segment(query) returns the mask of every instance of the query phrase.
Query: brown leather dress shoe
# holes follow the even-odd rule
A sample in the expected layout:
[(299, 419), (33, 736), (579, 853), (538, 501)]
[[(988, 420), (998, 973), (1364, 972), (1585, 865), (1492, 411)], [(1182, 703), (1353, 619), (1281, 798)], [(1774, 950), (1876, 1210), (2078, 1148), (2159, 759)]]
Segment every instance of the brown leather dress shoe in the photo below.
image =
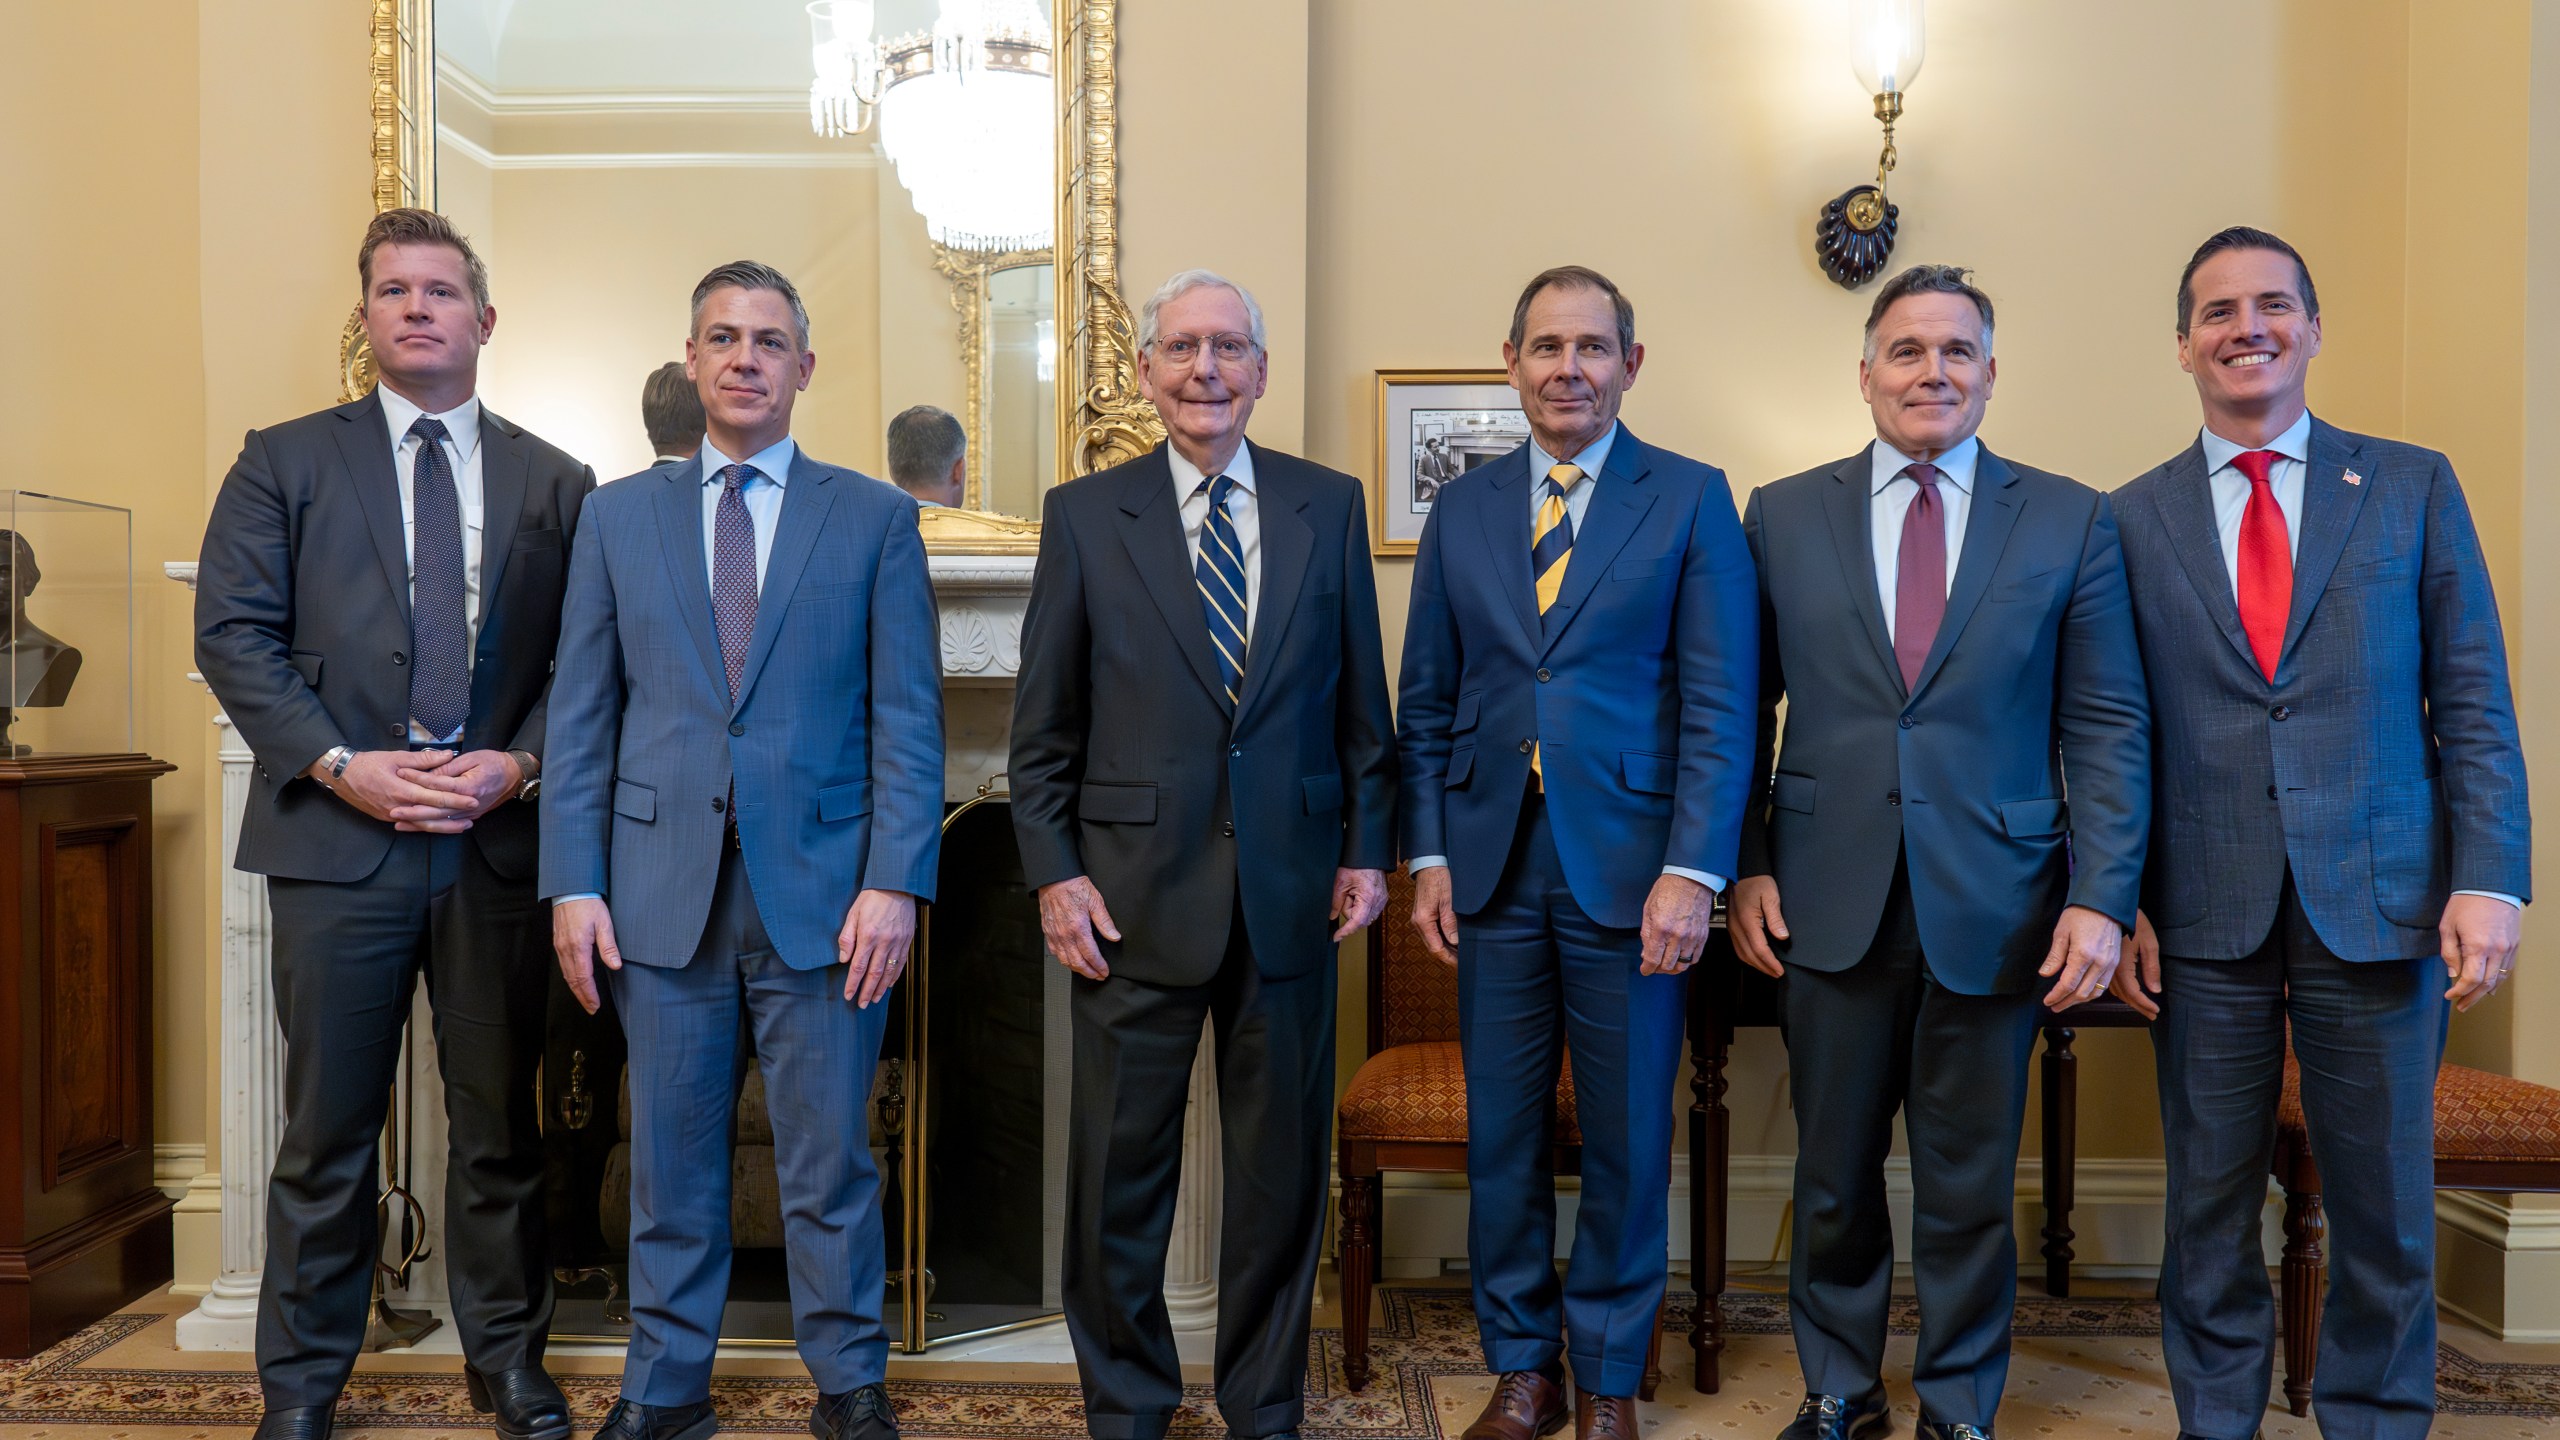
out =
[(1636, 1406), (1633, 1397), (1596, 1395), (1581, 1391), (1577, 1396), (1575, 1416), (1575, 1440), (1636, 1440), (1639, 1433)]
[[(1571, 1416), (1563, 1387), (1537, 1371), (1517, 1371), (1501, 1374), (1490, 1400), (1478, 1418), (1462, 1433), (1461, 1440), (1536, 1440), (1560, 1430)], [(1632, 1438), (1632, 1428), (1625, 1433)]]

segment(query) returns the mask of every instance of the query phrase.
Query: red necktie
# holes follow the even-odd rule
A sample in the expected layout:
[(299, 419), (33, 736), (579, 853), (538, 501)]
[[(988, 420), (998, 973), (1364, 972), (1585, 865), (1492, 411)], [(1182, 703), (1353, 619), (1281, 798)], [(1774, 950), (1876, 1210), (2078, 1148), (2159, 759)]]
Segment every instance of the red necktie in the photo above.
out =
[(2231, 463), (2251, 481), (2251, 494), (2241, 522), (2237, 552), (2237, 599), (2240, 618), (2260, 668), (2270, 681), (2274, 679), (2289, 618), (2293, 579), (2293, 563), (2285, 516), (2271, 488), (2270, 473), (2278, 453), (2257, 449), (2237, 455)]
[(1936, 488), (1941, 474), (1933, 464), (1912, 463), (1903, 472), (1913, 478), (1919, 489), (1905, 513), (1897, 557), (1896, 607), (1893, 628), (1894, 652), (1908, 693), (1914, 687), (1943, 622), (1947, 600), (1947, 552), (1944, 515)]

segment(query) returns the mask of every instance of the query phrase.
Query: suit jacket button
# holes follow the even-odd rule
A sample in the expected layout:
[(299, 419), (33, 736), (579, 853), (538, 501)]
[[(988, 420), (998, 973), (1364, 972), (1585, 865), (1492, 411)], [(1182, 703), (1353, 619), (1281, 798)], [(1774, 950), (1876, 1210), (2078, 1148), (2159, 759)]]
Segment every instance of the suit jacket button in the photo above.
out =
[(730, 725), (729, 732), (732, 736), (743, 736), (745, 732), (745, 727), (741, 721)]
[(1221, 833), (1222, 837), (1232, 838), (1236, 832), (1232, 821), (1222, 822)]
[(1241, 759), (1243, 752), (1241, 747), (1232, 747), (1230, 751), (1230, 758)]
[(404, 726), (396, 722), (387, 727), (389, 735), (396, 738), (404, 736), (406, 732)]
[(710, 803), (715, 813), (723, 813), (726, 809), (723, 797), (713, 797)]
[(2286, 721), (2293, 712), (2290, 706), (2279, 704), (2271, 709), (2270, 713), (2272, 718), (2277, 721)]
[(1545, 668), (1541, 668), (1536, 671), (1536, 679), (1543, 683), (1550, 681), (1552, 677), (1549, 669)]
[(1524, 754), (1531, 753), (1535, 745), (1534, 739), (1523, 739), (1519, 744), (1519, 751)]
[(1898, 727), (1906, 730), (1915, 727), (1917, 723), (1913, 716), (1903, 715), (1898, 720)]
[(2266, 792), (2267, 796), (2270, 800), (2274, 800), (2278, 798), (2278, 791), (2275, 785), (2271, 784), (2267, 786)]
[(1899, 807), (1902, 799), (1900, 792), (1897, 788), (1889, 792), (1887, 797), (1888, 805)]
[(391, 655), (392, 663), (396, 666), (405, 666), (406, 662), (406, 657), (404, 653), (396, 651)]

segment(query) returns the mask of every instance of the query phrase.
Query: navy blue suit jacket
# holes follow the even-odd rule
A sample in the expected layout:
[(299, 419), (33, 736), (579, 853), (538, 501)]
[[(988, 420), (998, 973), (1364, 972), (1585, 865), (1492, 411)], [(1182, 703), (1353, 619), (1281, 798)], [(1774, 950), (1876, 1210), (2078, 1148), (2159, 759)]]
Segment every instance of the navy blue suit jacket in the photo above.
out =
[[(2064, 905), (2083, 905), (2131, 926), (2150, 819), (2150, 727), (2120, 547), (2106, 497), (2069, 478), (2006, 462), (1982, 448), (1944, 620), (1914, 686), (1906, 690), (1885, 623), (1871, 546), (1871, 451), (1757, 489), (1743, 522), (1761, 573), (1765, 623), (1758, 768), (1771, 787), (1744, 826), (1743, 874), (1775, 876), (1792, 937), (1780, 945), (1787, 964), (1830, 973), (1856, 966), (1874, 942), (1898, 857), (1907, 857), (1913, 907), (1931, 974), (1956, 994), (2017, 993), (2032, 984)], [(1782, 695), (1789, 705), (1781, 754), (1776, 709)]]
[(730, 803), (759, 913), (784, 964), (803, 971), (837, 963), (836, 936), (859, 889), (902, 891), (930, 901), (935, 890), (943, 801), (943, 742), (938, 619), (912, 498), (857, 473), (813, 461), (802, 451), (790, 467), (736, 704), (731, 704), (711, 602), (698, 461), (643, 471), (597, 490), (584, 507), (570, 567), (552, 695), (542, 806), (540, 895), (601, 892), (609, 903), (623, 957), (646, 965), (685, 966), (708, 920)]
[(1576, 903), (1601, 925), (1637, 927), (1645, 899), (1666, 864), (1733, 877), (1749, 774), (1758, 670), (1757, 583), (1723, 472), (1642, 442), (1621, 426), (1579, 528), (1557, 603), (1541, 616), (1530, 570), (1532, 499), (1526, 446), (1443, 485), (1424, 529), (1414, 570), (1401, 676), (1398, 740), (1402, 763), (1400, 825), (1404, 857), (1447, 855), (1457, 910), (1472, 913), (1490, 901), (1512, 847), (1536, 742), (1556, 846)]
[(2530, 898), (2530, 827), (2526, 779), (2498, 612), (2474, 526), (2449, 461), (2436, 451), (2343, 431), (2313, 419), (2290, 616), (2272, 683), (2252, 657), (2224, 559), (2201, 442), (2115, 492), (2144, 663), (2155, 709), (2155, 833), (2142, 901), (2165, 954), (2227, 960), (2251, 955), (2273, 927), (2287, 866), (2320, 941), (2345, 961), (2411, 959), (2438, 953), (2437, 928), (2449, 891), (2472, 888)]

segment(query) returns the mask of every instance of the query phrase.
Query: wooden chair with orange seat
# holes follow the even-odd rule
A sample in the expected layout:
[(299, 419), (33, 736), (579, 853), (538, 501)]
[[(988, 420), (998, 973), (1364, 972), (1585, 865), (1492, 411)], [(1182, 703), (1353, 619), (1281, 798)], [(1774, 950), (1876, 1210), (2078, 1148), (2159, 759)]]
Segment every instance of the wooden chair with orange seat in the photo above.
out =
[[(1345, 1376), (1351, 1389), (1361, 1389), (1370, 1378), (1369, 1337), (1371, 1299), (1378, 1272), (1383, 1172), (1391, 1170), (1465, 1173), (1467, 1124), (1455, 971), (1432, 957), (1411, 921), (1413, 888), (1410, 876), (1400, 870), (1389, 877), (1387, 906), (1368, 936), (1367, 1059), (1342, 1097), (1338, 1112), (1338, 1147), (1343, 1209), (1337, 1260), (1341, 1278)], [(1559, 1175), (1580, 1173), (1580, 1141), (1569, 1055), (1560, 1076), (1556, 1098), (1554, 1168)], [(1640, 1396), (1651, 1401), (1660, 1381), (1661, 1326), (1657, 1319)]]
[[(2463, 1066), (2447, 1064), (2440, 1067), (2435, 1093), (2436, 1131), (2435, 1188), (2505, 1192), (2560, 1193), (2560, 1090)], [(2298, 1062), (2287, 1053), (2272, 1171), (2286, 1196), (2280, 1290), (2285, 1375), (2283, 1389), (2291, 1414), (2304, 1417), (2310, 1409), (2327, 1267), (2321, 1173), (2312, 1155), (2302, 1106)]]

